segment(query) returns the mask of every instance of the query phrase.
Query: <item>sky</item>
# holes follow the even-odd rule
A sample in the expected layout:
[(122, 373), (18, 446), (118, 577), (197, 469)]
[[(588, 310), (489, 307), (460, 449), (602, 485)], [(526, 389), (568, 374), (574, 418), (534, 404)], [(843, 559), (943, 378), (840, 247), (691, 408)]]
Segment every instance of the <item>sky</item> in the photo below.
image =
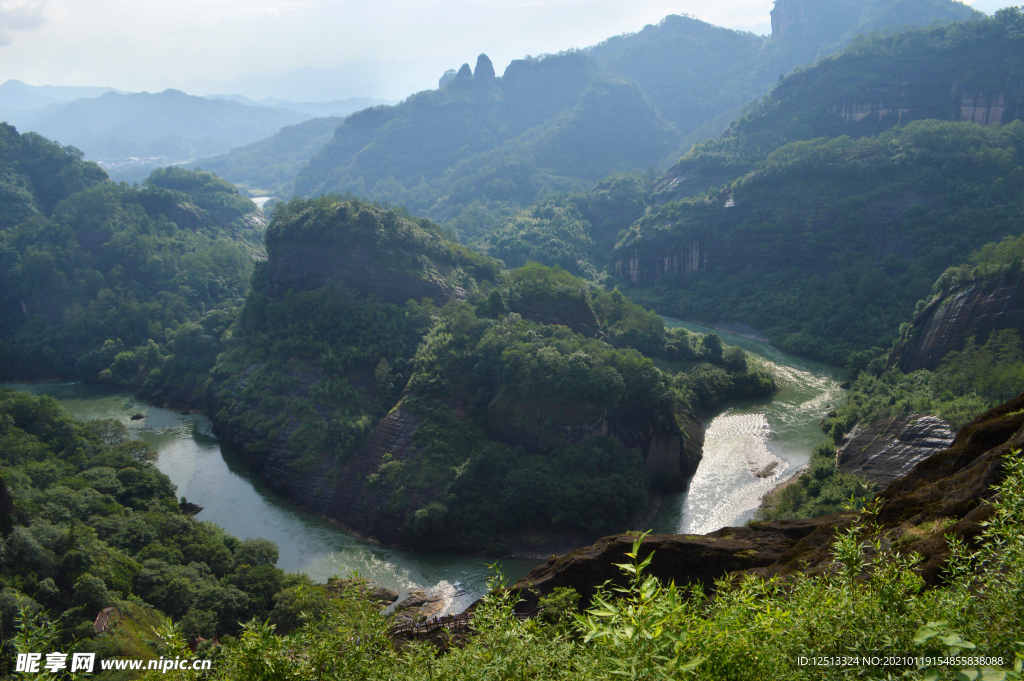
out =
[[(687, 14), (717, 25), (767, 33), (771, 0), (321, 0), (0, 0), (0, 83), (14, 78), (32, 85), (84, 85), (153, 92), (173, 87), (195, 94), (237, 93), (256, 98), (271, 96), (324, 99), (364, 96), (398, 99), (417, 90), (433, 87), (442, 73), (487, 52), (499, 74), (512, 59), (591, 45), (611, 36), (636, 31), (671, 14)], [(988, 12), (1009, 4), (1000, 0), (977, 0), (967, 3)], [(322, 87), (302, 86), (320, 79)]]

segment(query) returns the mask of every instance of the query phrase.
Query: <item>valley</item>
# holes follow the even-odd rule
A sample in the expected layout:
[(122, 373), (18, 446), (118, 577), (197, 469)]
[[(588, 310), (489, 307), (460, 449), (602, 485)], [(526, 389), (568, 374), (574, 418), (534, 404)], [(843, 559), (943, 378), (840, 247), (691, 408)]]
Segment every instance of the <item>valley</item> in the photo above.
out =
[[(1024, 233), (1024, 9), (1002, 8), (990, 16), (953, 0), (774, 0), (768, 37), (675, 15), (586, 46), (499, 62), (482, 53), (397, 103), (358, 98), (312, 101), (71, 87), (0, 85), (0, 220), (0, 676), (29, 674), (35, 648), (120, 660), (171, 657), (212, 662), (207, 679), (640, 679), (911, 678), (1015, 679), (1024, 671), (1024, 533)], [(890, 670), (859, 663), (809, 668), (801, 658), (898, 654), (905, 660)], [(127, 176), (102, 157), (157, 159)], [(0, 21), (0, 51), (18, 44)]]

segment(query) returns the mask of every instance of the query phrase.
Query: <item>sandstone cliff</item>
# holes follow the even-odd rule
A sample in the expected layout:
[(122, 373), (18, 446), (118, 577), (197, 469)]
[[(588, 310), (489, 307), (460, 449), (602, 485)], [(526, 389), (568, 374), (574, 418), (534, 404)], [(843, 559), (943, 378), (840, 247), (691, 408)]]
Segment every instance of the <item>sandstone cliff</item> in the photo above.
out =
[[(867, 137), (915, 120), (965, 121), (985, 126), (1002, 125), (1021, 118), (1024, 113), (1024, 82), (1016, 37), (1018, 15), (964, 22), (955, 28), (935, 26), (910, 36), (878, 35), (837, 55), (790, 74), (747, 113), (731, 123), (719, 139), (698, 143), (658, 181), (651, 195), (656, 204), (699, 194), (743, 175), (773, 151), (789, 143), (823, 137)], [(805, 55), (806, 61), (827, 52), (856, 34), (885, 26), (914, 24), (913, 14), (902, 8), (857, 0), (818, 2), (810, 0), (778, 0), (772, 12), (773, 39), (770, 44), (777, 49), (804, 44), (815, 51)], [(960, 20), (968, 17), (949, 15), (947, 19)], [(961, 5), (964, 16), (971, 11)]]
[(837, 463), (843, 472), (855, 474), (883, 486), (907, 473), (918, 463), (952, 444), (955, 435), (949, 430), (949, 424), (937, 417), (914, 414), (902, 417), (889, 417), (876, 422), (867, 427), (856, 426), (837, 450)]
[(1024, 337), (1024, 273), (1010, 273), (967, 283), (935, 297), (915, 316), (909, 329), (901, 336), (889, 358), (889, 365), (906, 372), (922, 369), (935, 370), (949, 352), (962, 350), (970, 337), (974, 336), (979, 344), (983, 343), (992, 332), (1013, 328)]

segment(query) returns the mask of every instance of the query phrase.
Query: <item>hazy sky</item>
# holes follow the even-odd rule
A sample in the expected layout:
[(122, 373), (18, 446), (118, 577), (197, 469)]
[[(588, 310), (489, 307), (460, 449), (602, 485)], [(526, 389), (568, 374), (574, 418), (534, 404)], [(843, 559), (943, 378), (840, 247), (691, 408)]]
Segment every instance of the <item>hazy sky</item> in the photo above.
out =
[[(500, 75), (510, 59), (590, 45), (617, 34), (636, 31), (670, 14), (686, 13), (715, 24), (747, 29), (768, 23), (772, 0), (519, 0), (109, 0), (0, 0), (0, 83), (12, 77), (34, 85), (102, 85), (123, 89), (157, 91), (172, 86), (195, 92), (218, 89), (217, 80), (237, 85), (239, 75), (280, 73), (303, 66), (336, 67), (356, 60), (429, 61), (431, 76), (420, 88), (436, 86), (438, 64), (458, 65), (486, 51)], [(1009, 4), (998, 0), (975, 0), (969, 3), (987, 11)]]

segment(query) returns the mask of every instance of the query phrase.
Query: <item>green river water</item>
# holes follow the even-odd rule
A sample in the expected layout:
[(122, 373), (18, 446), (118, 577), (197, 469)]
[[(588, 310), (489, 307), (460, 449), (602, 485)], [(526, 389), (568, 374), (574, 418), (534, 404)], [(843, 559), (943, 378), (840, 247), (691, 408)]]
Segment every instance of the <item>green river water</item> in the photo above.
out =
[[(320, 582), (330, 576), (355, 572), (375, 583), (405, 593), (413, 589), (444, 592), (448, 598), (447, 611), (459, 612), (485, 592), (493, 558), (422, 554), (382, 547), (350, 536), (324, 520), (293, 507), (267, 489), (239, 458), (221, 449), (205, 417), (184, 415), (138, 402), (123, 390), (74, 383), (6, 384), (21, 390), (56, 397), (76, 419), (118, 419), (134, 434), (155, 446), (160, 454), (157, 465), (177, 486), (177, 494), (204, 508), (197, 519), (213, 521), (240, 538), (264, 537), (280, 546), (279, 568), (306, 573)], [(774, 396), (731, 406), (708, 423), (703, 460), (687, 492), (667, 497), (653, 523), (655, 531), (701, 533), (741, 523), (753, 515), (762, 494), (807, 462), (812, 446), (823, 438), (817, 421), (842, 398), (840, 369), (786, 355), (762, 342), (717, 331), (726, 343), (738, 345), (767, 361), (781, 389)], [(504, 574), (513, 580), (527, 573), (538, 561), (501, 559)], [(666, 324), (708, 333), (713, 329), (669, 319)], [(775, 462), (771, 475), (760, 478), (752, 474)], [(146, 419), (131, 421), (135, 413), (145, 413)]]

